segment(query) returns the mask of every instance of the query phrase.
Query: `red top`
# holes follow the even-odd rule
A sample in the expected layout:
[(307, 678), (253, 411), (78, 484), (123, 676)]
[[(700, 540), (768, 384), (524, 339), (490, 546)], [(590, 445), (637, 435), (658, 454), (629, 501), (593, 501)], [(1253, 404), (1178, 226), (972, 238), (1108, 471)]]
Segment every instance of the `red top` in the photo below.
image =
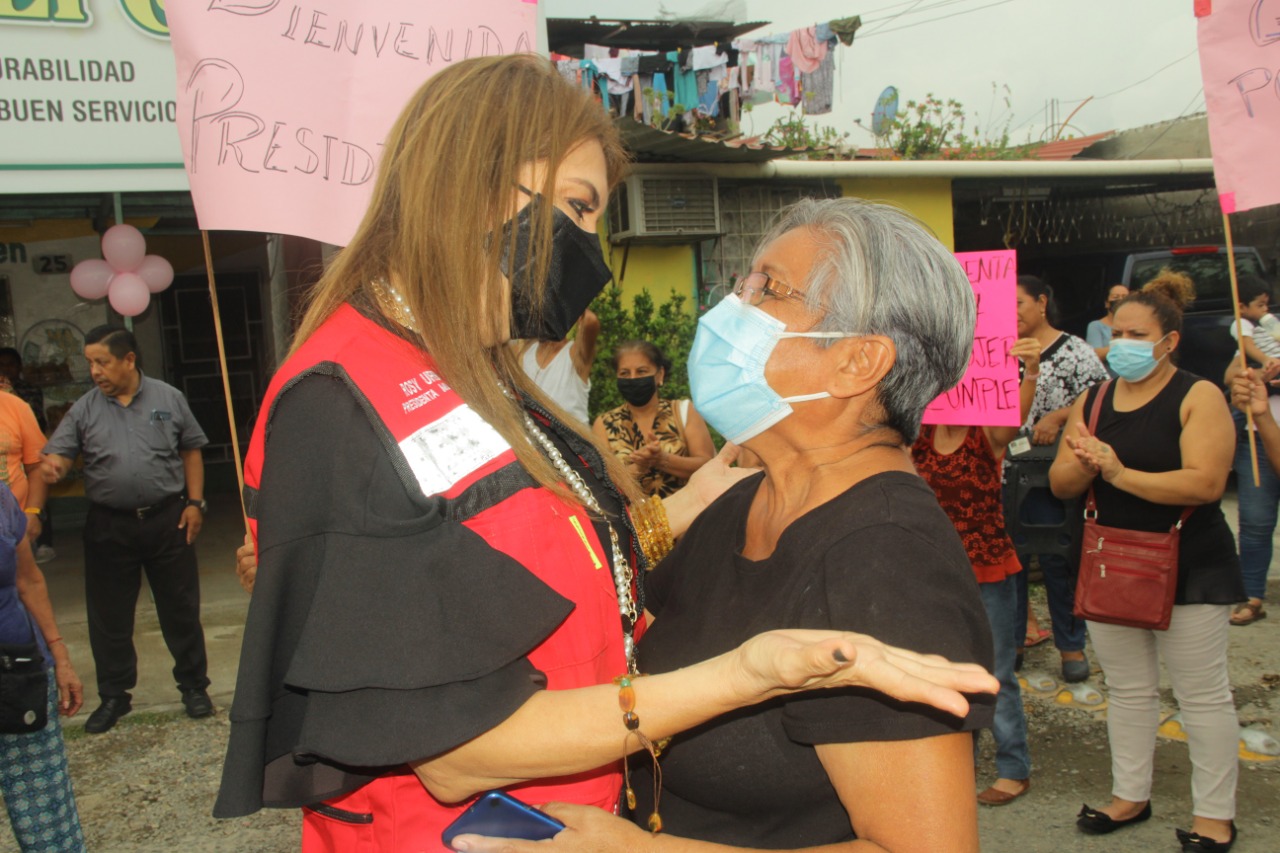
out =
[(999, 582), (1021, 570), (1013, 544), (1006, 531), (1002, 500), (1000, 461), (994, 456), (983, 429), (971, 426), (959, 447), (949, 454), (939, 453), (934, 446), (935, 426), (925, 426), (911, 451), (918, 472), (934, 491), (940, 504), (960, 534), (978, 582), (985, 583)]
[[(344, 305), (278, 370), (267, 393), (245, 464), (245, 482), (250, 492), (260, 486), (270, 418), (277, 398), (298, 378), (323, 364), (336, 365), (385, 435), (385, 446), (427, 497), (454, 498), (474, 484), (516, 460), (513, 450), (439, 375), (431, 356)], [(610, 557), (585, 510), (569, 505), (545, 488), (525, 488), (461, 522), (491, 548), (510, 556), (573, 606), (568, 616), (526, 656), (533, 667), (545, 675), (548, 691), (607, 684), (627, 667), (615, 587), (609, 568)], [(328, 811), (304, 810), (303, 853), (375, 849), (398, 853), (441, 849), (440, 832), (472, 802), (439, 803), (406, 767), (398, 767), (353, 791), (324, 801)], [(516, 795), (530, 804), (562, 801), (615, 810), (622, 784), (620, 760), (594, 770), (510, 786)], [(482, 607), (486, 597), (483, 588), (459, 591), (452, 602), (421, 602), (423, 619), (432, 619), (436, 609), (465, 602)], [(297, 653), (281, 663), (296, 680), (299, 666)], [(395, 726), (393, 719), (369, 719), (368, 726)], [(262, 607), (263, 585), (259, 584), (254, 603)], [(457, 578), (466, 578), (467, 566), (456, 567)], [(414, 706), (396, 705), (408, 714)], [(466, 680), (458, 676), (460, 691)]]

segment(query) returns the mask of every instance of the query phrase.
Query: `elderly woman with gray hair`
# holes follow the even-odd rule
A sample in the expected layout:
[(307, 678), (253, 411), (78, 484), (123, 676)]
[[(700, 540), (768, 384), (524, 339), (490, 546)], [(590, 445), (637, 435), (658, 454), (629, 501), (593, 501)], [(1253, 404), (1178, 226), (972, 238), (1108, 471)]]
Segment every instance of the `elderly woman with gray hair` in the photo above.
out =
[[(701, 513), (666, 560), (649, 574), (647, 602), (655, 620), (640, 643), (640, 669), (650, 673), (668, 672), (731, 649), (757, 632), (783, 626), (863, 631), (905, 647), (991, 667), (993, 642), (965, 548), (932, 492), (914, 471), (910, 453), (926, 405), (961, 378), (970, 359), (976, 308), (968, 278), (945, 247), (919, 222), (896, 208), (852, 199), (801, 202), (782, 212), (734, 293), (701, 318), (688, 364), (694, 404), (714, 428), (759, 457), (764, 471), (735, 485)], [(772, 849), (977, 851), (978, 841), (971, 731), (991, 725), (993, 697), (974, 697), (964, 718), (854, 689), (838, 689), (773, 701), (710, 721), (674, 738), (660, 760), (660, 774), (641, 766), (631, 771), (638, 821), (650, 814), (659, 795), (667, 834), (659, 837), (595, 809), (556, 803), (545, 809), (569, 827), (549, 843), (463, 837), (458, 848), (473, 851), (725, 850), (722, 845)]]

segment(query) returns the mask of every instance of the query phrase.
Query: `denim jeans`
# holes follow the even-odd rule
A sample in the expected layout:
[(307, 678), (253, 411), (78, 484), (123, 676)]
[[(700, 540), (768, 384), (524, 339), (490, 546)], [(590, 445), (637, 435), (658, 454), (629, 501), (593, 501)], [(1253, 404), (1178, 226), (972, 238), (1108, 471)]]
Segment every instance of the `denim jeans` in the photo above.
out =
[[(1055, 646), (1060, 651), (1082, 651), (1085, 647), (1085, 622), (1075, 617), (1073, 610), (1076, 573), (1062, 556), (1041, 554), (1039, 560), (1047, 595)], [(1064, 506), (1046, 490), (1037, 489), (1028, 493), (1019, 511), (1023, 520), (1032, 524), (1056, 524), (1064, 518)], [(1028, 611), (1027, 576), (1031, 555), (1019, 552), (1019, 558), (1024, 570), (1016, 575), (1018, 611), (1021, 617), (1023, 633), (1017, 641), (1022, 644)]]
[[(1027, 727), (1019, 684), (1014, 668), (1016, 654), (1025, 631), (1026, 621), (1017, 617), (1016, 578), (1025, 575), (1025, 571), (999, 582), (978, 584), (992, 632), (994, 653), (994, 674), (1000, 683), (992, 731), (996, 746), (996, 766), (998, 777), (1019, 780), (1029, 778), (1031, 769), (1027, 736)], [(980, 733), (975, 731), (975, 751)]]
[(1277, 510), (1280, 503), (1280, 479), (1272, 469), (1261, 441), (1257, 442), (1260, 486), (1254, 486), (1250, 457), (1249, 440), (1244, 425), (1244, 416), (1237, 413), (1238, 435), (1234, 465), (1238, 483), (1239, 534), (1239, 556), (1245, 591), (1248, 598), (1265, 599), (1267, 577), (1273, 553), (1273, 536), (1277, 521)]

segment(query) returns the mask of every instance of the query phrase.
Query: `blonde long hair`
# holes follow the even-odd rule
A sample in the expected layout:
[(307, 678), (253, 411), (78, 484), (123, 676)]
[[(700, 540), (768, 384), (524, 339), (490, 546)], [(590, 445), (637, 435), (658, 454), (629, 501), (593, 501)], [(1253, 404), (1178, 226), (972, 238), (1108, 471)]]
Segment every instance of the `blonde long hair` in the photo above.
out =
[[(503, 386), (533, 397), (588, 443), (595, 444), (588, 431), (543, 394), (525, 374), (508, 345), (482, 345), (478, 332), (508, 321), (494, 316), (505, 303), (499, 263), (504, 246), (502, 223), (510, 219), (522, 167), (539, 160), (548, 164), (543, 186), (530, 188), (553, 200), (559, 166), (569, 152), (583, 141), (598, 140), (604, 149), (610, 189), (624, 176), (628, 159), (618, 133), (604, 109), (585, 92), (567, 82), (546, 59), (527, 54), (464, 60), (437, 73), (414, 94), (391, 130), (383, 152), (370, 205), (351, 243), (337, 255), (314, 289), (295, 339), (294, 350), (356, 293), (378, 306), (374, 280), (395, 280), (415, 322), (421, 341), (447, 383), (510, 444), (522, 465), (538, 483), (574, 501), (557, 472), (525, 435), (522, 404), (504, 395)], [(510, 286), (528, 289), (531, 304), (541, 306), (551, 253), (552, 205), (546, 204), (533, 223), (533, 271)], [(643, 497), (613, 453), (602, 450), (610, 479), (632, 501)]]

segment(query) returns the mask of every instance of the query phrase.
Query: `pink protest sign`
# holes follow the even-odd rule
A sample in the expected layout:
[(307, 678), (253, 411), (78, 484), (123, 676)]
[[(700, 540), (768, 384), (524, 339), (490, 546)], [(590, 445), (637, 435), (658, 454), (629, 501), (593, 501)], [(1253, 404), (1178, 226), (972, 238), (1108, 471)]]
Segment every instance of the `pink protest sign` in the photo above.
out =
[(1197, 0), (1198, 40), (1216, 182), (1223, 211), (1229, 213), (1280, 203), (1280, 71), (1280, 0)]
[(923, 423), (980, 426), (1020, 426), (1018, 360), (1008, 354), (1017, 338), (1016, 297), (1016, 252), (1012, 250), (956, 253), (956, 257), (967, 272), (977, 303), (977, 317), (973, 352), (968, 370), (959, 384), (936, 399), (927, 407), (923, 419)]
[(453, 62), (472, 57), (532, 51), (537, 3), (526, 0), (468, 0), (464, 3), (417, 0), (316, 0), (304, 3), (257, 0), (188, 0), (166, 4), (178, 76), (177, 122), (200, 228), (282, 232), (345, 246), (354, 233), (367, 207), (383, 142), (402, 106), (425, 80)]

